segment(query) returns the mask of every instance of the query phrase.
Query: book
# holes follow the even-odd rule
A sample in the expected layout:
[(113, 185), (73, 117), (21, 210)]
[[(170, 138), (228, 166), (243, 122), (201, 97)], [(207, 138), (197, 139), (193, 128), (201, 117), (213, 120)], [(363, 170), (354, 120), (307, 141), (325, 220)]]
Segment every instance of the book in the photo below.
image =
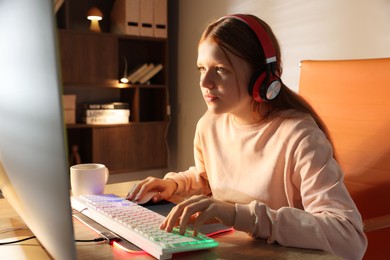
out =
[(129, 117), (125, 116), (90, 116), (86, 117), (82, 117), (82, 122), (88, 124), (118, 124), (129, 123)]
[(88, 117), (108, 116), (115, 116), (113, 117), (124, 116), (129, 117), (130, 115), (130, 110), (128, 109), (85, 109), (83, 112), (83, 116)]
[(137, 66), (130, 72), (128, 77), (127, 78), (129, 82), (130, 83), (135, 83), (137, 79), (141, 76), (153, 66), (153, 64), (144, 63)]
[(135, 76), (141, 73), (146, 69), (148, 65), (147, 63), (142, 63), (144, 64), (140, 64), (134, 67), (128, 74), (127, 78), (129, 82), (131, 82)]
[(154, 68), (154, 64), (153, 63), (149, 63), (145, 69), (140, 73), (132, 78), (132, 79), (131, 83), (134, 84), (138, 82), (139, 82), (140, 77), (141, 78), (150, 71)]
[(83, 104), (83, 109), (129, 109), (129, 103), (123, 102), (111, 102), (109, 103), (89, 103)]
[(138, 81), (139, 83), (143, 84), (150, 80), (153, 77), (159, 72), (161, 71), (163, 67), (162, 64), (157, 64), (159, 65), (154, 66), (154, 68), (149, 71), (142, 76)]

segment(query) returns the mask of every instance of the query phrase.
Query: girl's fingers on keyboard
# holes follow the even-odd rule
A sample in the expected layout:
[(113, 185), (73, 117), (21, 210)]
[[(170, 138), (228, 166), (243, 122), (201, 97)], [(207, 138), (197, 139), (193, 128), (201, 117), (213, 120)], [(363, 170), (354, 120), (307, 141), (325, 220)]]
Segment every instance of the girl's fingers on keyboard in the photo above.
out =
[(170, 212), (167, 217), (162, 224), (161, 228), (167, 230), (165, 231), (171, 232), (174, 227), (179, 223), (180, 227), (180, 232), (183, 234), (188, 224), (192, 222), (196, 218), (198, 214), (206, 209), (210, 205), (211, 201), (209, 197), (202, 195), (198, 196), (194, 196), (175, 206)]

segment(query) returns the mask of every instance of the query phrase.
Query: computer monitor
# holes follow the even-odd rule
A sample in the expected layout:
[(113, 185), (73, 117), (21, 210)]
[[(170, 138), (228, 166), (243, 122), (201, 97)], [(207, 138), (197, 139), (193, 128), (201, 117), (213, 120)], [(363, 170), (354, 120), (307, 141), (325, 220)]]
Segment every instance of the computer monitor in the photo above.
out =
[(53, 0), (0, 0), (0, 135), (0, 187), (4, 196), (14, 208), (52, 258), (57, 259), (75, 259), (76, 255), (70, 201), (70, 185), (67, 158), (64, 122), (62, 115), (62, 89), (60, 77), (56, 30), (54, 19)]

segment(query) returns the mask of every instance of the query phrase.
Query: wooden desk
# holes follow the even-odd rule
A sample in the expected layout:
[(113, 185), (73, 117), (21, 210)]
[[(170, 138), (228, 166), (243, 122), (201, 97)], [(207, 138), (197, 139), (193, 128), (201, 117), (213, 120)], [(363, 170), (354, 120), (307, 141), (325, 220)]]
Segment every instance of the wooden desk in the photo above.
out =
[[(205, 250), (174, 255), (172, 259), (268, 259), (312, 259), (316, 260), (341, 259), (337, 257), (321, 251), (285, 247), (275, 244), (269, 245), (263, 240), (257, 240), (250, 238), (246, 233), (235, 231), (215, 238), (214, 239), (220, 243), (218, 247), (209, 250)], [(134, 255), (117, 248), (104, 243), (76, 243), (76, 246), (78, 259), (127, 259), (131, 257), (133, 259), (155, 259), (149, 255), (145, 254)], [(40, 245), (36, 239), (17, 244), (4, 246), (0, 246), (0, 259), (30, 259), (35, 260), (50, 259)], [(0, 231), (10, 228), (16, 228), (24, 226), (24, 223), (10, 205), (6, 199), (0, 199)], [(75, 239), (92, 239), (98, 237), (95, 232), (87, 227), (76, 219), (74, 219)], [(131, 181), (126, 183), (112, 184), (107, 185), (104, 193), (113, 193), (124, 197), (132, 185)], [(0, 240), (13, 240), (17, 237), (24, 237), (32, 235), (31, 231), (27, 230), (13, 231), (0, 233)]]

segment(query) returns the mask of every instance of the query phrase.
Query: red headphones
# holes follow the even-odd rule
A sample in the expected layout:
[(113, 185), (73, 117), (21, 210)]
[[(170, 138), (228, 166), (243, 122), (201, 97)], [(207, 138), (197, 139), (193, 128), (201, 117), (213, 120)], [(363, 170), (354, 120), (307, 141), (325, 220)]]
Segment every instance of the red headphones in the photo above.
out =
[(250, 81), (248, 88), (249, 93), (253, 98), (256, 102), (268, 101), (273, 100), (279, 94), (281, 87), (281, 82), (279, 77), (275, 75), (271, 68), (271, 63), (276, 62), (276, 57), (275, 50), (273, 46), (272, 42), (267, 32), (259, 22), (253, 17), (249, 15), (237, 14), (225, 16), (220, 19), (233, 18), (241, 21), (248, 25), (251, 29), (256, 35), (259, 42), (264, 52), (265, 56), (266, 69), (259, 72), (255, 72)]

